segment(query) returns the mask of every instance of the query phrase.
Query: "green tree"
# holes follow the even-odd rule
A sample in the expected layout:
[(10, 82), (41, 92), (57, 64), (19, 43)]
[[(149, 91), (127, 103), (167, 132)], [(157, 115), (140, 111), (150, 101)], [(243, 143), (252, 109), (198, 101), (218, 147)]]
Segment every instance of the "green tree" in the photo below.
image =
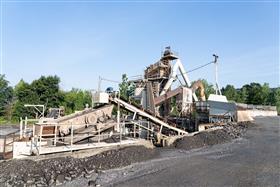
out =
[[(215, 92), (215, 90), (213, 84), (212, 84), (208, 82), (206, 81), (208, 80), (203, 79), (199, 79), (202, 83), (204, 87), (204, 90), (206, 99), (208, 98), (210, 94), (214, 94)], [(196, 92), (196, 95), (199, 95), (198, 89)], [(194, 81), (190, 84), (192, 85), (197, 81)]]
[(9, 86), (9, 82), (6, 80), (4, 75), (0, 75), (0, 119), (1, 117), (0, 121), (4, 119), (7, 120), (8, 116), (9, 116), (8, 114), (10, 110), (13, 96), (13, 90), (11, 86)]
[(279, 115), (280, 113), (280, 88), (278, 87), (279, 88), (275, 88), (271, 89), (270, 93), (268, 97), (268, 104), (274, 106), (278, 107), (277, 108), (277, 111)]
[(270, 87), (269, 89), (269, 85), (268, 83), (264, 83), (262, 86), (262, 90), (261, 88), (262, 94), (262, 99), (261, 104), (264, 105), (268, 105), (269, 103), (269, 98), (271, 91)]
[(14, 93), (16, 101), (13, 106), (13, 111), (12, 113), (13, 119), (18, 120), (19, 120), (20, 117), (25, 117), (25, 116), (30, 118), (30, 117), (34, 116), (34, 114), (33, 109), (24, 107), (25, 104), (39, 104), (39, 98), (32, 88), (31, 85), (26, 82), (22, 80), (20, 80), (18, 84), (15, 86)]
[(228, 85), (224, 88), (222, 88), (222, 94), (226, 96), (228, 100), (232, 101), (236, 101), (238, 96), (237, 93), (237, 92), (233, 85)]
[(251, 104), (260, 105), (264, 105), (268, 104), (269, 100), (270, 90), (269, 85), (270, 84), (266, 83), (262, 85), (258, 83), (252, 83), (249, 85), (242, 86), (245, 87), (247, 90), (248, 96), (246, 102), (246, 103)]
[(277, 108), (278, 114), (280, 114), (280, 88), (279, 87), (275, 89), (275, 94), (274, 95), (275, 101), (275, 105)]
[(120, 95), (121, 97), (127, 100), (129, 99), (129, 97), (133, 95), (135, 90), (135, 84), (129, 81), (128, 80), (127, 76), (128, 75), (124, 74), (122, 76), (122, 81), (119, 85)]
[(236, 102), (243, 103), (247, 103), (248, 94), (248, 90), (246, 86), (244, 86), (239, 90), (237, 90), (237, 93)]
[(206, 98), (208, 98), (210, 94), (214, 94), (215, 92), (215, 90), (213, 84), (212, 84), (208, 82), (206, 81), (208, 80), (202, 79), (202, 82), (204, 86), (205, 90), (205, 94)]
[(67, 114), (72, 113), (75, 111), (79, 110), (83, 110), (87, 103), (90, 107), (91, 101), (91, 93), (88, 91), (83, 91), (79, 89), (72, 88), (72, 90), (64, 93), (65, 95), (63, 104), (65, 107), (66, 112)]
[(258, 83), (251, 83), (251, 84), (247, 86), (248, 91), (248, 95), (247, 102), (249, 104), (253, 104), (257, 105), (262, 103), (263, 101), (262, 90), (262, 86)]
[(38, 104), (45, 105), (46, 109), (50, 108), (51, 107), (59, 107), (62, 102), (63, 102), (64, 98), (63, 99), (63, 94), (59, 89), (59, 85), (60, 81), (59, 77), (55, 76), (41, 76), (39, 79), (35, 80), (30, 84), (27, 83), (22, 80), (17, 84), (15, 88), (15, 92), (16, 102), (14, 103), (13, 110), (13, 118), (15, 119), (19, 119), (19, 117), (34, 117), (34, 109), (32, 108), (27, 108), (23, 106), (26, 104)]
[(62, 92), (59, 91), (59, 87), (60, 79), (58, 76), (50, 76), (44, 77), (46, 76), (41, 76), (39, 79), (35, 80), (31, 83), (31, 87), (33, 91), (39, 98), (39, 103), (37, 104), (44, 104), (47, 108), (52, 107), (59, 107), (60, 103), (63, 101), (63, 97)]

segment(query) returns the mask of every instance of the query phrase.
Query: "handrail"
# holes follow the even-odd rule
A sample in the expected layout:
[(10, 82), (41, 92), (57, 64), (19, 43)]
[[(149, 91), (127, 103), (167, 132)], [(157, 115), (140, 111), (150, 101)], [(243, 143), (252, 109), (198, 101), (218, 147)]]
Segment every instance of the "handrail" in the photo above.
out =
[(185, 131), (169, 125), (169, 124), (164, 122), (156, 117), (134, 106), (122, 100), (115, 97), (111, 97), (110, 100), (115, 103), (118, 104), (123, 105), (124, 108), (130, 111), (135, 113), (135, 112), (141, 116), (142, 116), (149, 119), (155, 123), (161, 126), (163, 126), (167, 128), (178, 132), (178, 134), (187, 134), (189, 133)]

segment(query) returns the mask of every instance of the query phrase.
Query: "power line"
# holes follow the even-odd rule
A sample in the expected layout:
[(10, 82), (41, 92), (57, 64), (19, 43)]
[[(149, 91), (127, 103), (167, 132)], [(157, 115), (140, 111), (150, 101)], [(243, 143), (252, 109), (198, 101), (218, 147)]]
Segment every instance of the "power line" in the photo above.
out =
[(113, 80), (108, 79), (101, 77), (99, 78), (103, 81), (105, 81), (110, 82), (118, 84), (122, 83), (121, 82)]
[[(209, 65), (216, 62), (212, 61), (207, 63), (202, 65), (190, 70), (185, 72), (185, 73), (178, 75), (175, 76), (178, 78), (180, 77), (178, 76), (183, 76), (183, 74), (186, 74), (197, 70)], [(127, 77), (129, 78), (136, 77), (140, 75), (136, 75), (134, 76)]]
[(178, 78), (180, 77), (178, 76), (183, 76), (185, 74), (195, 71), (204, 67), (213, 63), (216, 63), (213, 61), (210, 62), (205, 64), (197, 67), (188, 71), (187, 71), (184, 73), (182, 73), (178, 75), (175, 76)]
[[(204, 67), (213, 63), (215, 62), (213, 61), (210, 62), (205, 64), (197, 67), (188, 71), (187, 70), (185, 74), (188, 73), (195, 71)], [(120, 84), (121, 82), (113, 80), (108, 79), (103, 77), (98, 77), (101, 79), (98, 81), (105, 81), (115, 83)], [(127, 77), (130, 78), (137, 77), (141, 75), (136, 75), (134, 76)], [(182, 76), (184, 74), (179, 74), (181, 75), (177, 75), (177, 77), (178, 79), (178, 76)], [(180, 83), (182, 84), (181, 81)], [(101, 85), (101, 82), (100, 83)]]
[(197, 67), (193, 69), (186, 72), (187, 73), (189, 73), (195, 71), (204, 67), (215, 62), (212, 62), (214, 61), (207, 63), (203, 65)]

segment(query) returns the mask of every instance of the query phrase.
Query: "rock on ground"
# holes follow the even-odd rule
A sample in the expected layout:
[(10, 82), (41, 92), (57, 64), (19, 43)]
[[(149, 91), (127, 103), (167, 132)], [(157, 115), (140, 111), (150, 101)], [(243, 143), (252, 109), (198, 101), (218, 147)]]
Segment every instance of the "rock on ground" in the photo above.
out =
[[(114, 168), (126, 166), (132, 164), (130, 163), (138, 162), (150, 159), (154, 157), (159, 153), (154, 149), (149, 149), (143, 146), (133, 146), (131, 147), (127, 147), (116, 150), (112, 150), (104, 152), (100, 154), (85, 158), (80, 158), (64, 157), (35, 161), (28, 159), (12, 160), (0, 162), (0, 186), (26, 186), (27, 184), (30, 186), (51, 186), (60, 185), (66, 182), (68, 182), (77, 178), (83, 177), (87, 178), (91, 180), (96, 178), (100, 170), (104, 170)], [(94, 181), (90, 182), (94, 184)]]
[[(149, 149), (143, 146), (132, 146), (113, 150), (107, 151), (100, 154), (84, 158), (62, 157), (36, 161), (29, 159), (24, 159), (4, 161), (0, 162), (0, 186), (51, 186), (60, 185), (71, 181), (81, 177), (89, 181), (88, 185), (94, 186), (96, 178), (97, 179), (99, 171), (126, 166), (136, 162), (139, 162), (155, 158), (159, 155), (161, 149)], [(229, 124), (223, 125), (223, 129), (207, 132), (202, 132), (190, 137), (185, 137), (176, 141), (173, 146), (176, 148), (189, 150), (192, 149), (227, 142), (242, 135), (246, 130), (248, 124), (244, 123), (231, 123)]]
[(247, 128), (250, 123), (246, 123), (242, 122), (244, 123), (229, 123), (221, 126), (224, 128), (212, 131), (206, 132), (208, 131), (201, 132), (193, 136), (185, 137), (179, 139), (175, 142), (173, 146), (176, 148), (188, 150), (202, 147), (207, 146), (215, 145), (216, 144), (225, 143), (230, 141), (241, 136), (245, 133)]

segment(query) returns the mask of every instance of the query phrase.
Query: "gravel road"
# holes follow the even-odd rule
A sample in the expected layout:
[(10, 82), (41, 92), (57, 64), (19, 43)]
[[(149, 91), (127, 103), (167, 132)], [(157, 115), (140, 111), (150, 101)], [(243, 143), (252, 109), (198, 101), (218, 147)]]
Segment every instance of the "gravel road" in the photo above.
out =
[(209, 147), (188, 151), (184, 150), (168, 149), (161, 150), (162, 158), (153, 160), (116, 170), (109, 170), (102, 174), (97, 181), (104, 186), (193, 186), (208, 186), (212, 187), (229, 186), (280, 186), (280, 141), (279, 134), (280, 122), (280, 117), (260, 117), (255, 119), (255, 124), (249, 127), (245, 135), (229, 143), (216, 145)]

